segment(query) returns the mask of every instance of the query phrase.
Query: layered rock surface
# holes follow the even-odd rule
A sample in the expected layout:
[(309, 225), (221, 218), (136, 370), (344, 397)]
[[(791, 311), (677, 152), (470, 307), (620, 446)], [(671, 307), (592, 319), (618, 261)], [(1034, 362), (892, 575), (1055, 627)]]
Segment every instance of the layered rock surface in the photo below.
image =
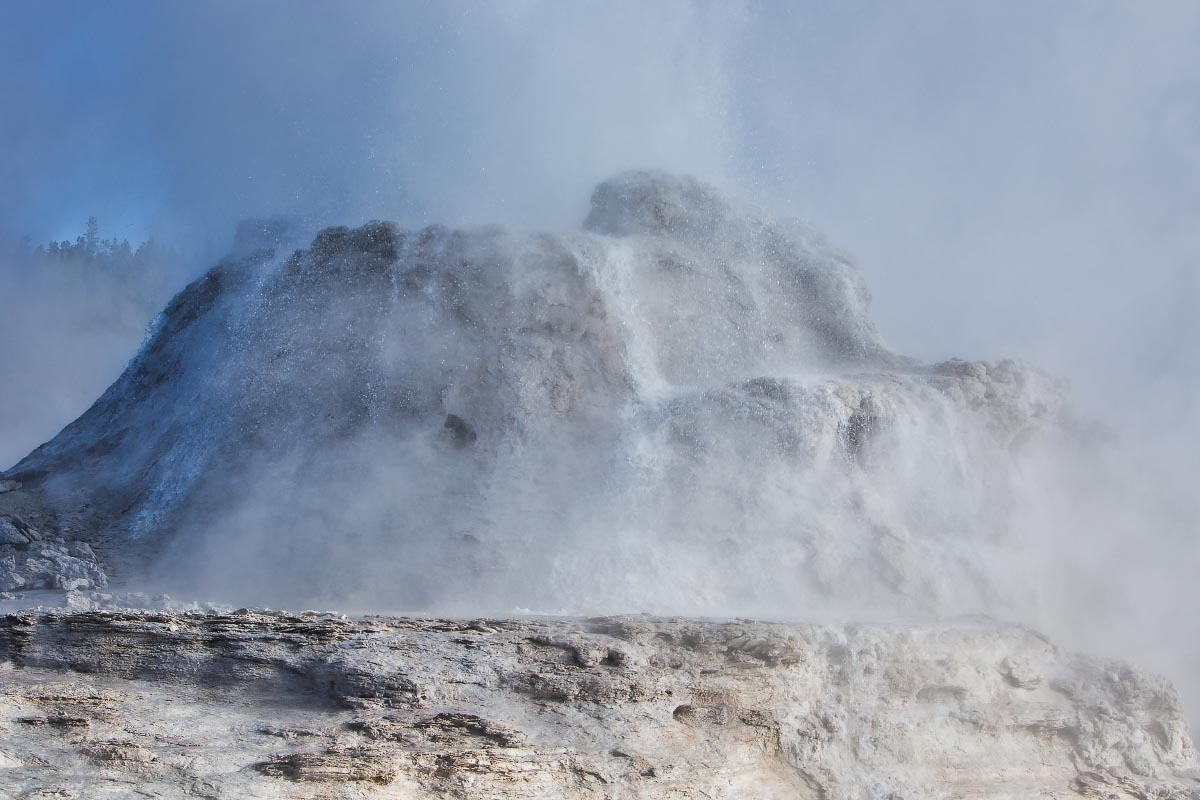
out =
[(160, 797), (731, 798), (1198, 798), (1190, 743), (1174, 694), (1165, 682), (1122, 664), (1067, 654), (1026, 629), (980, 619), (933, 625), (815, 625), (620, 617), (579, 620), (431, 620), (249, 612), (197, 614), (109, 610), (89, 613), (29, 612), (5, 617), (0, 630), (0, 785), (17, 797), (93, 797), (143, 795)]

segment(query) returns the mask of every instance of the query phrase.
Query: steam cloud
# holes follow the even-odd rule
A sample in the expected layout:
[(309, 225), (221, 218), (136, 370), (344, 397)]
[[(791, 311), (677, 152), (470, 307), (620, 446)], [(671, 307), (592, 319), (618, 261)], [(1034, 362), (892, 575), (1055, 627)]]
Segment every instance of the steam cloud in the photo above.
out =
[[(652, 166), (704, 175), (776, 210), (810, 219), (855, 251), (877, 300), (876, 320), (894, 349), (925, 358), (1019, 356), (1071, 379), (1083, 417), (1103, 422), (1025, 462), (1025, 559), (1058, 579), (1040, 583), (1042, 619), (1065, 643), (1116, 653), (1169, 671), (1177, 680), (1197, 670), (1195, 606), (1200, 474), (1200, 239), (1193, 224), (1200, 209), (1200, 63), (1194, 57), (1200, 13), (1193, 3), (956, 6), (920, 3), (839, 6), (514, 3), (506, 6), (358, 4), (345, 12), (314, 3), (169, 5), (132, 2), (102, 7), (44, 4), (0, 10), (0, 234), (43, 240), (73, 235), (90, 213), (119, 235), (154, 235), (186, 246), (195, 258), (171, 276), (180, 284), (224, 251), (237, 218), (292, 214), (319, 225), (379, 218), (570, 229), (583, 218), (591, 185), (627, 167)], [(140, 321), (97, 337), (80, 319), (106, 297), (37, 279), (10, 261), (0, 267), (1, 462), (13, 463), (28, 451), (30, 428), (47, 437), (81, 411), (115, 377), (141, 335)]]

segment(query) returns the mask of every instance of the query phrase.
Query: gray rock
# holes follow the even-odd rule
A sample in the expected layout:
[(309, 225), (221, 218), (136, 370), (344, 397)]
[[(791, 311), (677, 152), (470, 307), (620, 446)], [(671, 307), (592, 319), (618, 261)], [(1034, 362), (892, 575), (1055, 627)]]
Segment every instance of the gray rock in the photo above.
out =
[(16, 555), (11, 553), (6, 554), (0, 553), (0, 591), (8, 592), (24, 588), (26, 580), (18, 566)]
[(0, 591), (47, 589), (70, 590), (86, 588), (101, 588), (107, 585), (107, 577), (87, 544), (42, 540), (30, 537), (37, 534), (15, 518), (12, 528), (21, 538), (11, 537), (0, 543)]
[(631, 617), (545, 620), (352, 619), (320, 613), (184, 613), (126, 610), (24, 613), (0, 619), (0, 659), (20, 669), (0, 669), (0, 717), (17, 721), (0, 729), (0, 751), (22, 767), (4, 771), (4, 790), (23, 797), (47, 785), (78, 787), (88, 796), (125, 793), (130, 780), (157, 797), (390, 797), (488, 800), (515, 798), (918, 798), (1200, 798), (1194, 779), (1195, 754), (1174, 692), (1166, 682), (1117, 662), (1066, 654), (1024, 628), (980, 620), (942, 624), (832, 626)]
[(26, 523), (19, 517), (12, 515), (0, 515), (0, 545), (8, 544), (13, 545), (26, 545), (41, 539), (40, 533), (34, 528)]

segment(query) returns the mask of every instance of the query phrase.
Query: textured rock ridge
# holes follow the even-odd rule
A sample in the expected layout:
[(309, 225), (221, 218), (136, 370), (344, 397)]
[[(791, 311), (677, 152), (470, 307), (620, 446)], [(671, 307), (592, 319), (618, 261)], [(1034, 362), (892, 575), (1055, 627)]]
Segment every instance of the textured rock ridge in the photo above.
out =
[(629, 617), (558, 620), (348, 618), (311, 613), (182, 614), (108, 611), (10, 614), (0, 626), (0, 752), (0, 781), (19, 796), (91, 797), (137, 789), (160, 797), (755, 798), (977, 797), (982, 798), (1196, 798), (1200, 785), (1188, 774), (1194, 754), (1174, 694), (1165, 682), (1121, 664), (1063, 653), (1032, 631), (982, 620), (918, 626), (876, 625), (833, 626)]

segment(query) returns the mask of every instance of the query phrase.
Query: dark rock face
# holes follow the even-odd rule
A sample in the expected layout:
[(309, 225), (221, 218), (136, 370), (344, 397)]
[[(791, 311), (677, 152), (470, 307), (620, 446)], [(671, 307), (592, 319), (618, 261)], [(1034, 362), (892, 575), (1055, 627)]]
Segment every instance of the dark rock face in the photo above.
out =
[(87, 537), (123, 576), (143, 575), (206, 596), (257, 592), (259, 601), (421, 608), (627, 609), (771, 611), (852, 603), (868, 608), (969, 608), (979, 598), (1006, 594), (1010, 576), (986, 575), (992, 547), (1019, 547), (1005, 527), (1004, 505), (1011, 491), (1010, 446), (1053, 418), (1062, 394), (1056, 382), (1012, 363), (923, 366), (886, 350), (868, 316), (869, 294), (853, 262), (804, 226), (743, 206), (700, 181), (656, 173), (630, 173), (599, 185), (582, 234), (516, 234), (501, 229), (404, 231), (389, 223), (322, 230), (308, 248), (284, 257), (259, 248), (219, 264), (173, 299), (143, 351), (94, 407), (6, 474)]
[(465, 447), (471, 445), (477, 440), (478, 436), (472, 426), (460, 417), (454, 414), (448, 414), (442, 428), (450, 434), (455, 444), (460, 447)]

